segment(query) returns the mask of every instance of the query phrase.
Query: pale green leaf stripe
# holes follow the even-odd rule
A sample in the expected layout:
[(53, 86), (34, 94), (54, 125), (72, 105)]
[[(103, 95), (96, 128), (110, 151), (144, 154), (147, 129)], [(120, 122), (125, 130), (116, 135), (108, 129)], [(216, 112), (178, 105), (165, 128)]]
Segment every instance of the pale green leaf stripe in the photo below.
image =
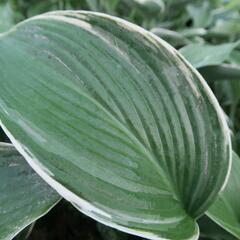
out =
[(225, 180), (229, 169), (230, 153), (230, 139), (226, 123), (216, 99), (202, 78), (174, 49), (154, 35), (128, 22), (102, 14), (87, 12), (75, 12), (67, 11), (41, 15), (21, 23), (0, 38), (0, 115), (1, 125), (16, 147), (34, 169), (39, 174), (64, 197), (70, 201), (82, 212), (103, 223), (127, 232), (150, 239), (196, 239), (198, 235), (198, 227), (195, 222), (195, 218), (204, 212), (215, 199)]
[(20, 154), (16, 150), (11, 144), (0, 143), (0, 194), (0, 240), (10, 240), (19, 233), (22, 229), (48, 212), (60, 199), (59, 195), (40, 178), (31, 168)]
[(233, 153), (233, 157), (231, 174), (225, 189), (220, 195), (216, 202), (210, 208), (207, 212), (207, 215), (218, 224), (238, 238), (240, 238), (240, 183), (240, 179), (239, 175), (240, 169), (240, 159), (237, 154)]

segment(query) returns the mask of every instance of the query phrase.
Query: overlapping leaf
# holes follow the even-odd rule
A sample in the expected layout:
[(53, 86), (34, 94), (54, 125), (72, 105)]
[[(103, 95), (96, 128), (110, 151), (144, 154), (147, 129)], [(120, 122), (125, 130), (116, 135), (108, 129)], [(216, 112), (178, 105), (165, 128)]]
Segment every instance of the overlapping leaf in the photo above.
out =
[(59, 200), (59, 195), (40, 178), (31, 168), (24, 159), (15, 149), (12, 145), (4, 143), (0, 143), (0, 193), (0, 240), (10, 240), (25, 227), (50, 210)]
[(194, 219), (204, 212), (215, 199), (225, 180), (229, 165), (229, 136), (227, 127), (219, 105), (205, 82), (189, 64), (171, 47), (152, 34), (134, 25), (119, 19), (96, 13), (67, 11), (46, 14), (27, 20), (0, 37), (0, 115), (1, 125), (16, 147), (35, 170), (54, 188), (64, 197), (70, 201), (82, 212), (103, 223), (124, 231), (151, 239), (194, 239), (198, 237), (198, 227)]

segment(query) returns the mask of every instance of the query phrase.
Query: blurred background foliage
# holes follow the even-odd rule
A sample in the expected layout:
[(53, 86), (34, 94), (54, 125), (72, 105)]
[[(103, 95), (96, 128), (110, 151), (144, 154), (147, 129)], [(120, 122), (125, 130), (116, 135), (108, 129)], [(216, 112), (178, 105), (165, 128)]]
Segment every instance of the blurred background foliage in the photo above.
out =
[[(63, 10), (87, 10), (101, 12), (120, 17), (141, 26), (159, 36), (181, 52), (203, 76), (213, 91), (220, 103), (224, 112), (232, 132), (233, 149), (240, 155), (240, 0), (0, 0), (0, 33), (6, 31), (19, 22), (25, 19), (48, 11)], [(104, 226), (94, 221), (83, 215), (72, 207), (69, 203), (62, 201), (47, 215), (35, 223), (28, 227), (17, 236), (16, 240), (30, 239), (33, 240), (71, 240), (75, 239), (84, 240), (136, 240), (140, 238), (125, 234)], [(198, 220), (200, 225), (201, 233), (201, 239), (218, 240), (232, 240), (236, 239), (214, 223), (208, 217), (204, 216)], [(6, 135), (0, 130), (0, 141), (8, 141)]]

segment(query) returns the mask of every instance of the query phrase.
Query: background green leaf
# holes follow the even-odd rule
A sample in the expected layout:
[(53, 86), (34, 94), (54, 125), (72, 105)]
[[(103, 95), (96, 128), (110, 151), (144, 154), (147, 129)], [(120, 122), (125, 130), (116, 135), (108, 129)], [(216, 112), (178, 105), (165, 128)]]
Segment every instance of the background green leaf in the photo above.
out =
[(232, 168), (229, 180), (226, 187), (217, 200), (210, 208), (207, 212), (207, 215), (218, 224), (238, 238), (240, 238), (240, 206), (239, 202), (240, 196), (240, 183), (239, 178), (240, 164), (240, 160), (238, 156), (233, 152), (233, 157)]
[(0, 190), (1, 193), (0, 198), (0, 240), (10, 240), (25, 227), (49, 211), (60, 199), (59, 195), (40, 178), (31, 168), (24, 159), (15, 149), (12, 145), (4, 143), (0, 143), (0, 177), (1, 181)]
[[(235, 66), (231, 64), (223, 64), (219, 65), (211, 66), (206, 66), (198, 69), (198, 70), (204, 78), (205, 79), (209, 82), (218, 81), (223, 81), (225, 80), (229, 82), (229, 84), (237, 85), (240, 84), (240, 66)], [(240, 93), (236, 88), (236, 94), (240, 95)]]
[(192, 65), (196, 68), (198, 68), (211, 65), (217, 65), (223, 63), (230, 55), (234, 48), (238, 46), (239, 42), (235, 43), (231, 43), (218, 45), (211, 45), (195, 44), (189, 45), (180, 49), (180, 51)]
[(161, 28), (155, 28), (150, 31), (152, 32), (156, 35), (163, 39), (170, 44), (175, 47), (183, 46), (190, 42), (187, 39), (181, 34), (177, 32), (172, 31), (167, 29)]
[(210, 12), (211, 10), (210, 1), (202, 1), (201, 5), (200, 6), (198, 5), (189, 4), (187, 7), (187, 10), (190, 16), (193, 20), (193, 25), (195, 28), (206, 27), (210, 20)]
[(198, 222), (200, 229), (200, 240), (236, 240), (239, 239), (233, 236), (233, 235), (226, 231), (220, 226), (212, 220), (206, 215), (203, 215), (199, 220), (198, 218)]
[(9, 30), (14, 24), (14, 12), (9, 3), (10, 2), (5, 1), (1, 1), (3, 2), (0, 2), (0, 32), (3, 32)]

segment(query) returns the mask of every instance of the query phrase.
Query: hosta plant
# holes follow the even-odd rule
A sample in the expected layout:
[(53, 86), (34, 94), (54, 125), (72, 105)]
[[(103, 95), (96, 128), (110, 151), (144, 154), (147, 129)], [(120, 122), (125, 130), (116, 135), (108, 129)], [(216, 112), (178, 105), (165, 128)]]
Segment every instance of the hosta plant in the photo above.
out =
[[(124, 20), (103, 14), (84, 11), (57, 11), (33, 17), (15, 26), (0, 36), (0, 124), (14, 146), (2, 144), (0, 150), (1, 165), (0, 174), (1, 183), (0, 210), (0, 240), (10, 239), (28, 224), (41, 216), (57, 202), (61, 196), (73, 204), (79, 211), (104, 224), (125, 232), (148, 239), (198, 239), (199, 235), (198, 218), (205, 213), (212, 219), (236, 236), (240, 237), (236, 209), (238, 201), (231, 193), (239, 189), (236, 171), (239, 167), (239, 159), (235, 153), (233, 159), (234, 167), (229, 178), (231, 168), (232, 154), (230, 135), (225, 116), (215, 97), (205, 81), (189, 62), (175, 49), (152, 33)], [(18, 221), (22, 217), (27, 221)]]

